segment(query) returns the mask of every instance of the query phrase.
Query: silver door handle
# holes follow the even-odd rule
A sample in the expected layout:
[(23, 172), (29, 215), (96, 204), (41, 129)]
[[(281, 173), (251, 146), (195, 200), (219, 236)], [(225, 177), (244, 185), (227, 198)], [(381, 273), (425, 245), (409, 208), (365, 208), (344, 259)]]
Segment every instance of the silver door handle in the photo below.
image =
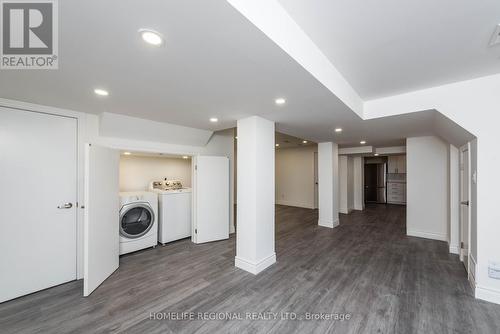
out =
[(469, 201), (468, 200), (466, 201), (461, 201), (460, 204), (464, 205), (469, 206)]
[(73, 204), (71, 203), (66, 203), (60, 206), (57, 206), (58, 209), (68, 209), (72, 208)]

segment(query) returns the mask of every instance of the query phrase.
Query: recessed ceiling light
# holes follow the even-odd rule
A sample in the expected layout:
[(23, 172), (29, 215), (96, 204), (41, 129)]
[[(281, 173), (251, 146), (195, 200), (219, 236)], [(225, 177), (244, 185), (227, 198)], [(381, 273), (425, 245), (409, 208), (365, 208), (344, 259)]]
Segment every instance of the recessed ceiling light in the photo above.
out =
[(108, 96), (109, 94), (109, 92), (103, 89), (97, 88), (93, 90), (96, 95), (103, 96)]
[(140, 29), (139, 32), (143, 40), (147, 43), (156, 46), (160, 46), (164, 44), (164, 39), (162, 35), (158, 32), (150, 29)]
[(235, 136), (235, 139), (238, 139), (238, 136)]
[(283, 98), (277, 98), (276, 100), (275, 98), (275, 103), (278, 105), (282, 105), (286, 103), (286, 100)]
[(367, 141), (363, 140), (361, 141), (360, 142), (361, 146), (362, 145), (366, 144), (366, 142)]
[(379, 154), (377, 153), (375, 153), (374, 156), (379, 156)]
[(125, 152), (122, 154), (127, 155), (131, 155), (131, 152)]
[(343, 131), (342, 128), (336, 128), (335, 131), (337, 133), (339, 133)]
[(281, 145), (278, 143), (274, 145), (277, 147), (279, 147)]
[(211, 119), (210, 117), (210, 122), (214, 123), (218, 122), (218, 118), (212, 117)]
[(303, 140), (302, 142), (303, 144), (307, 144), (309, 142), (307, 140)]
[(188, 159), (188, 156), (183, 156), (182, 158), (184, 159)]

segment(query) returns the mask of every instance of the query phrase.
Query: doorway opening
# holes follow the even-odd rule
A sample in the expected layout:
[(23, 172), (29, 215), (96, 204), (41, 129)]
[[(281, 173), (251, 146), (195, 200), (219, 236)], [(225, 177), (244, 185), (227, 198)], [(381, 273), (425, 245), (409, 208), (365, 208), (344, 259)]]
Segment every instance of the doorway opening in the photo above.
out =
[(229, 238), (229, 157), (205, 155), (184, 156), (142, 152), (122, 152), (121, 159), (119, 150), (87, 144), (86, 148), (85, 203), (84, 268), (84, 296), (88, 296), (119, 267), (119, 256), (125, 254), (157, 246), (158, 240), (163, 244), (189, 237), (193, 243), (201, 243), (225, 239)]

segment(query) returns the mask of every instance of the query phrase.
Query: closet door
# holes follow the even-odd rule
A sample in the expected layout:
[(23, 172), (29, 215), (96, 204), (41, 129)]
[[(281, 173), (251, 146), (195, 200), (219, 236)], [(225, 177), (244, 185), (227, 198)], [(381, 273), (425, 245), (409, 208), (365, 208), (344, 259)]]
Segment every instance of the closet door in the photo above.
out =
[(84, 228), (84, 296), (88, 296), (119, 267), (119, 151), (113, 149), (87, 144), (85, 158), (86, 167), (85, 172), (85, 195)]
[(0, 303), (11, 299), (76, 279), (77, 225), (77, 120), (74, 118), (0, 107), (0, 264)]
[(193, 228), (192, 241), (196, 243), (201, 243), (226, 239), (229, 239), (229, 220), (230, 216), (229, 199), (229, 160), (227, 157), (215, 156), (195, 156), (193, 163), (194, 167), (193, 192)]

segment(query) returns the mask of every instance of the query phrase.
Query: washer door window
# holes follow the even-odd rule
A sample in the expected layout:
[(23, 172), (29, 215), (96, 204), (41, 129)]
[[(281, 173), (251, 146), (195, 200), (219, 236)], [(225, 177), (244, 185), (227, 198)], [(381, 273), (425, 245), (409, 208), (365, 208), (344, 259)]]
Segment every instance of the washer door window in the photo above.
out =
[(138, 238), (146, 234), (152, 227), (155, 219), (154, 214), (150, 206), (146, 204), (138, 203), (134, 203), (123, 207), (120, 216), (120, 234), (125, 237), (131, 239)]

